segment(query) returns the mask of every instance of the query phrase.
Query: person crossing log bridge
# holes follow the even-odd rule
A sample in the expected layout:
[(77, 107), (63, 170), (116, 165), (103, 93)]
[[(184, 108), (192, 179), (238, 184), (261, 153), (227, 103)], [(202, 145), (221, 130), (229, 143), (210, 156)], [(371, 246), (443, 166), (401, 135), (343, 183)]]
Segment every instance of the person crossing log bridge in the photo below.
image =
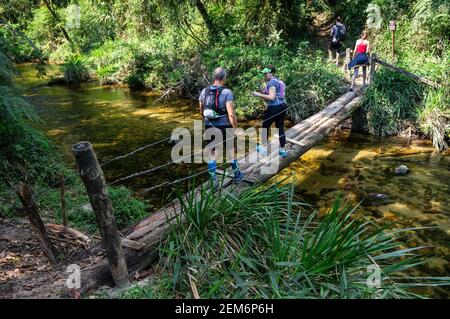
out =
[(286, 140), (285, 136), (284, 123), (286, 112), (285, 89), (285, 84), (275, 76), (276, 70), (273, 65), (269, 65), (261, 71), (264, 75), (266, 83), (266, 88), (260, 92), (252, 92), (253, 96), (261, 98), (266, 102), (267, 107), (264, 113), (262, 128), (262, 143), (257, 145), (257, 151), (263, 155), (267, 155), (268, 135), (268, 130), (274, 122), (278, 132), (280, 149), (278, 154), (282, 157), (286, 157), (287, 153), (285, 148)]
[[(358, 108), (362, 100), (361, 92), (357, 90), (346, 93), (321, 111), (290, 128), (286, 132), (288, 155), (280, 160), (278, 150), (268, 154), (260, 161), (252, 160), (259, 157), (256, 149), (247, 155), (241, 169), (253, 183), (267, 181), (319, 142), (348, 117)], [(155, 262), (159, 257), (158, 246), (167, 235), (170, 228), (175, 221), (183, 221), (182, 206), (179, 201), (175, 200), (145, 218), (128, 229), (122, 231), (122, 243), (129, 276)], [(107, 260), (101, 245), (97, 245), (80, 255), (70, 260), (66, 260), (63, 264), (53, 270), (40, 275), (39, 280), (42, 284), (29, 291), (20, 291), (13, 297), (27, 298), (47, 296), (58, 297), (69, 297), (72, 291), (66, 286), (67, 276), (66, 267), (71, 264), (79, 264), (81, 277), (81, 287), (79, 292), (83, 293), (107, 283), (111, 283), (112, 279)], [(237, 196), (248, 187), (250, 183), (233, 184), (233, 178), (225, 177), (221, 187), (223, 192), (231, 192)], [(264, 173), (264, 168), (271, 165), (275, 161), (279, 161), (278, 169), (270, 173)], [(194, 191), (194, 201), (200, 197), (200, 187), (209, 187), (209, 180), (205, 185), (201, 186)], [(131, 242), (139, 244), (139, 249), (129, 248), (124, 242)], [(271, 142), (277, 144), (277, 140)]]
[(366, 83), (366, 70), (369, 63), (369, 58), (370, 48), (368, 38), (368, 33), (365, 29), (361, 34), (361, 38), (356, 41), (354, 52), (353, 54), (353, 58), (348, 65), (348, 70), (354, 69), (354, 73), (352, 79), (350, 91), (354, 89), (356, 78), (358, 77), (359, 67), (362, 66), (363, 78), (363, 85), (367, 84)]

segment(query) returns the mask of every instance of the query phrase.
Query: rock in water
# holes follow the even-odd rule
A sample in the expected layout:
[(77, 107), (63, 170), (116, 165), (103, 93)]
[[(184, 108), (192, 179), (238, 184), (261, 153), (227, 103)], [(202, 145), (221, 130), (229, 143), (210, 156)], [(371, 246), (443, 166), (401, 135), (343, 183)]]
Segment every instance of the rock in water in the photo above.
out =
[(402, 165), (398, 166), (395, 170), (395, 174), (398, 175), (406, 175), (409, 171), (408, 167), (405, 165)]

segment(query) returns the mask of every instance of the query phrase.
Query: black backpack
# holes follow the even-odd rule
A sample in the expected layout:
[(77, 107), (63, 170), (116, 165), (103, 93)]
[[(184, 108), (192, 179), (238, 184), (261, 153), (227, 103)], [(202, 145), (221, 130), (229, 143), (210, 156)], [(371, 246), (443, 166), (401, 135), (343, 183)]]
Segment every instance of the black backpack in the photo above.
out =
[(345, 36), (346, 30), (345, 26), (342, 24), (338, 25), (337, 23), (336, 26), (336, 36), (339, 42), (343, 40)]
[(210, 86), (205, 89), (205, 94), (203, 100), (203, 106), (205, 109), (209, 109), (213, 110), (219, 114), (220, 115), (226, 115), (227, 113), (226, 105), (220, 106), (219, 103), (219, 98), (222, 92), (225, 88), (223, 87), (212, 87)]

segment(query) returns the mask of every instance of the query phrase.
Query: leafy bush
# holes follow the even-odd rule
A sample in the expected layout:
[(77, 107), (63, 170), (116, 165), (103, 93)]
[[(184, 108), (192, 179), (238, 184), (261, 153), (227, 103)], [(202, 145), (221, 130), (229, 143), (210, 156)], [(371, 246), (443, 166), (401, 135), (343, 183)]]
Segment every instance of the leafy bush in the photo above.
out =
[(67, 84), (74, 83), (87, 82), (90, 78), (90, 73), (88, 68), (84, 60), (81, 56), (76, 55), (72, 56), (66, 61), (61, 65), (60, 70), (62, 71), (64, 80)]
[(448, 91), (449, 90), (442, 89), (438, 90), (429, 90), (426, 95), (424, 100), (423, 107), (420, 107), (418, 111), (419, 116), (418, 121), (423, 132), (432, 138), (433, 144), (437, 151), (443, 151), (447, 149), (448, 145), (446, 141), (450, 138), (450, 95)]
[(366, 91), (363, 107), (367, 117), (368, 128), (371, 133), (380, 136), (390, 135), (399, 133), (403, 128), (405, 121), (415, 122), (417, 115), (416, 110), (416, 106), (421, 100), (423, 92), (423, 86), (414, 80), (395, 72), (385, 69), (380, 69), (377, 73), (375, 79)]
[[(133, 196), (130, 190), (124, 187), (109, 187), (108, 191), (114, 209), (114, 213), (117, 225), (120, 230), (139, 220), (147, 215), (146, 208), (146, 204)], [(68, 217), (69, 222), (73, 223), (78, 228), (83, 229), (91, 233), (95, 233), (98, 228), (95, 215), (91, 208), (83, 186), (80, 183), (77, 189), (77, 193), (71, 196), (72, 204), (70, 204), (71, 208)], [(59, 218), (62, 215), (58, 214)]]

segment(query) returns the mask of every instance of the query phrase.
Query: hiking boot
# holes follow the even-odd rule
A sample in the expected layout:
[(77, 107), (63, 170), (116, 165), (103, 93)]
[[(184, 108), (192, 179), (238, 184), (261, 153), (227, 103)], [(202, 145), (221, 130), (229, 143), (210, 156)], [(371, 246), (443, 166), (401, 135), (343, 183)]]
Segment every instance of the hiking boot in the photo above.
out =
[(268, 155), (267, 154), (267, 149), (263, 146), (258, 144), (256, 148), (257, 152), (264, 156)]
[(279, 155), (283, 158), (287, 157), (288, 154), (286, 150), (280, 150), (279, 153)]
[(237, 184), (242, 182), (245, 176), (245, 172), (244, 174), (243, 172), (239, 170), (240, 171), (235, 172), (234, 177), (234, 183), (236, 183)]

